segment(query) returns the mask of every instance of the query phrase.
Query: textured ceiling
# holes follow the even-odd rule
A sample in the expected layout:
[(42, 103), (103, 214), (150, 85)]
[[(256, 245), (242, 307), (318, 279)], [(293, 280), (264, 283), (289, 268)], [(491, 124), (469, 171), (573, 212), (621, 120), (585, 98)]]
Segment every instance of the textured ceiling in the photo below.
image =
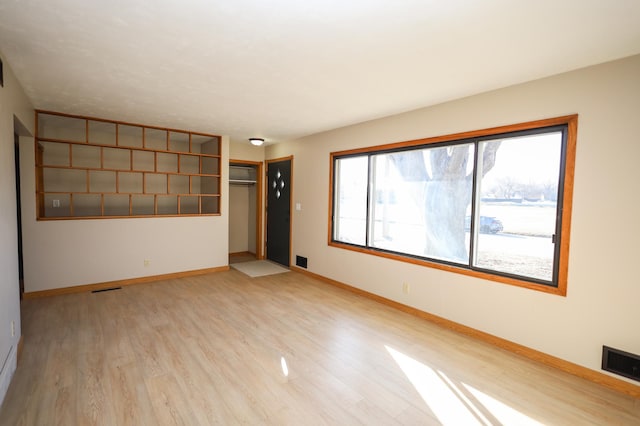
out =
[(255, 135), (276, 142), (430, 105), (614, 59), (640, 53), (640, 0), (629, 0), (173, 0), (0, 0), (0, 50), (37, 108), (227, 135), (239, 142)]

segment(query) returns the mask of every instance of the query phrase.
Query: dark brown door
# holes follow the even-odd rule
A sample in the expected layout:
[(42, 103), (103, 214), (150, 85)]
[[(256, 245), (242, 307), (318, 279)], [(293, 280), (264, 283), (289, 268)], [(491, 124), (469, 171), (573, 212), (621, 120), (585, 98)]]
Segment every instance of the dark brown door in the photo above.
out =
[(267, 164), (267, 209), (267, 258), (284, 266), (290, 267), (290, 233), (291, 211), (291, 158), (286, 160), (271, 162)]

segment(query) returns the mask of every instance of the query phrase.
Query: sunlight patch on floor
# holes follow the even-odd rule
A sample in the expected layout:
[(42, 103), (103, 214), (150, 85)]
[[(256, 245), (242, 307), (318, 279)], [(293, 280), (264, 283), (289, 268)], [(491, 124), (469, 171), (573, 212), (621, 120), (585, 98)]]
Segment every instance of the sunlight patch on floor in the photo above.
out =
[(286, 377), (288, 377), (289, 372), (287, 363), (284, 357), (281, 357), (281, 366), (283, 374)]
[(436, 370), (386, 345), (385, 347), (432, 412), (443, 425), (494, 425), (494, 420), (506, 425), (541, 425), (541, 424), (500, 401), (464, 383), (460, 383), (464, 389), (457, 385), (444, 373)]
[(453, 393), (446, 383), (439, 377), (433, 369), (385, 345), (387, 350), (399, 366), (433, 413), (443, 425), (481, 425), (483, 424), (466, 406), (464, 402)]
[(468, 391), (472, 393), (474, 397), (490, 411), (501, 424), (508, 425), (535, 426), (542, 425), (542, 424), (525, 415), (481, 391), (463, 383), (463, 385)]

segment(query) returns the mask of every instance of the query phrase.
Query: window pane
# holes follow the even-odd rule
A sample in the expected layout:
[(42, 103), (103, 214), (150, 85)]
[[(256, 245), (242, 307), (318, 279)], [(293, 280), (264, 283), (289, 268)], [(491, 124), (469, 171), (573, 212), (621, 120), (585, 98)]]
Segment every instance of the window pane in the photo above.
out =
[(481, 142), (479, 146), (480, 153), (487, 150), (495, 152), (495, 166), (489, 160), (484, 163), (484, 175), (479, 184), (480, 196), (478, 218), (475, 225), (477, 236), (475, 266), (502, 272), (549, 281), (553, 280), (554, 252), (555, 246), (552, 240), (556, 227), (558, 187), (562, 144), (562, 132), (551, 132), (542, 134)]
[(412, 255), (465, 264), (469, 263), (468, 240), (465, 235), (465, 217), (467, 209), (471, 202), (473, 157), (473, 143), (446, 147), (430, 148), (376, 155), (372, 162), (373, 171), (370, 240), (370, 246)]
[(361, 245), (366, 245), (367, 190), (368, 170), (368, 156), (363, 156), (338, 159), (335, 163), (335, 173), (334, 224), (334, 240), (342, 242)]

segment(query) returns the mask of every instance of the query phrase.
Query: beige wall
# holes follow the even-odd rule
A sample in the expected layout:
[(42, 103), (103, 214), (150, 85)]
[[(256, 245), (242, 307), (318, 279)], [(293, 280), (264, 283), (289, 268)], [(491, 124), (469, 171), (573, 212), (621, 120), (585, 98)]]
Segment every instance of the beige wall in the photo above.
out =
[[(4, 396), (5, 386), (16, 366), (17, 343), (21, 335), (19, 291), (16, 198), (14, 155), (14, 120), (19, 121), (21, 129), (20, 134), (33, 133), (34, 110), (5, 59), (0, 52), (3, 63), (4, 86), (0, 88), (0, 405)], [(33, 148), (33, 138), (22, 136), (20, 142), (21, 151), (26, 151), (30, 143)], [(14, 322), (15, 335), (11, 336), (11, 322)]]
[[(635, 326), (640, 323), (640, 288), (636, 266), (640, 231), (640, 201), (637, 188), (640, 153), (640, 55), (629, 58), (410, 112), (267, 147), (267, 159), (294, 155), (294, 201), (302, 204), (302, 210), (293, 212), (293, 255), (307, 256), (310, 271), (595, 370), (600, 370), (602, 344), (640, 354), (640, 335)], [(328, 216), (329, 152), (448, 134), (565, 115), (575, 113), (579, 118), (568, 290), (567, 298), (327, 246)], [(402, 294), (402, 282), (411, 283), (411, 294)]]
[[(228, 264), (228, 192), (223, 190), (220, 216), (82, 220), (46, 221), (36, 221), (34, 158), (34, 153), (32, 148), (21, 159), (24, 251), (25, 257), (25, 291), (30, 292), (72, 286), (224, 266)], [(228, 137), (222, 137), (223, 157), (223, 174), (222, 189), (228, 186)], [(145, 258), (151, 261), (149, 266), (144, 265)]]
[(264, 161), (265, 157), (265, 146), (261, 146), (259, 147), (251, 145), (248, 141), (231, 141), (229, 145), (229, 157), (231, 160), (235, 160), (256, 161), (260, 162)]

